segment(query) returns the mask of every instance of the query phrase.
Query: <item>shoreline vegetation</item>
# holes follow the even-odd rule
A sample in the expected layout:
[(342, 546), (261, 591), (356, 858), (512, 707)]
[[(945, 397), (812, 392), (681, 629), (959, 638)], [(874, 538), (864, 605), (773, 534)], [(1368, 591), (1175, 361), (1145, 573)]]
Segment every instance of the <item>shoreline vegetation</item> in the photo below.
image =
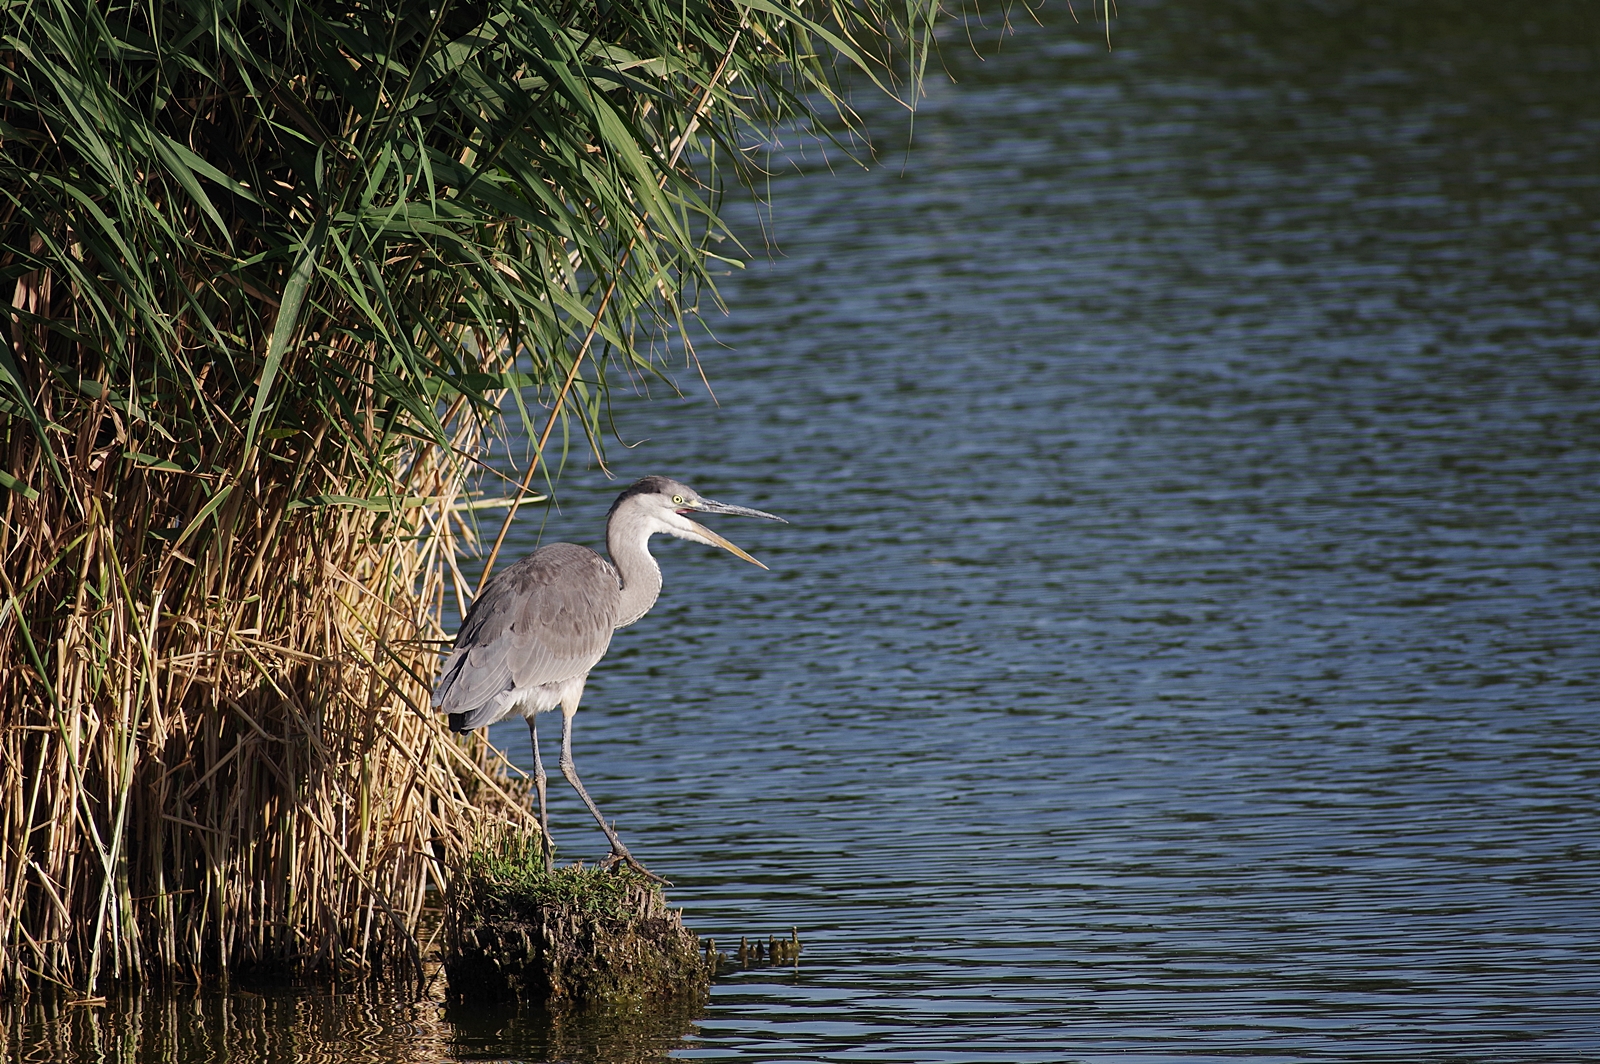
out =
[[(195, 982), (214, 972), (418, 974), (417, 920), (487, 831), (533, 831), (517, 772), (481, 740), (455, 739), (428, 707), (444, 608), (472, 597), (456, 559), (502, 533), (529, 486), (548, 491), (571, 448), (601, 449), (610, 380), (661, 374), (660, 356), (684, 328), (738, 248), (717, 217), (724, 187), (758, 184), (761, 138), (791, 126), (849, 148), (861, 145), (842, 87), (847, 71), (914, 101), (938, 5), (618, 1), (614, 3), (283, 4), (280, 0), (164, 0), (142, 5), (41, 2), (0, 5), (0, 277), (10, 309), (0, 348), (0, 998), (47, 986), (89, 996), (143, 980)], [(534, 442), (521, 485), (485, 473), (484, 454), (518, 435)]]

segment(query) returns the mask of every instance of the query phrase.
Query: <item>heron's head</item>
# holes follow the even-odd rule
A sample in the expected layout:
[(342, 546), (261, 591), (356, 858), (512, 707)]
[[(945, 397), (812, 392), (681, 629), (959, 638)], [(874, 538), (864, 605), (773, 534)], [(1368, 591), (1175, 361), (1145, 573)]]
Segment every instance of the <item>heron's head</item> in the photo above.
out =
[(765, 565), (722, 536), (692, 519), (694, 514), (727, 514), (760, 518), (787, 523), (776, 515), (755, 509), (708, 499), (687, 485), (667, 477), (649, 476), (638, 481), (617, 497), (607, 521), (627, 522), (643, 527), (649, 534), (662, 533), (723, 549), (765, 569)]

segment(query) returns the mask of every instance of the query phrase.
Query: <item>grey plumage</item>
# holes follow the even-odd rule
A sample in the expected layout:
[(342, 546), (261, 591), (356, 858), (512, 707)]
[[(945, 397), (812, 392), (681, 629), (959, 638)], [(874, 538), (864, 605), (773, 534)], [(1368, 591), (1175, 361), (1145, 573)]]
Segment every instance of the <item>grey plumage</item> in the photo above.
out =
[(688, 518), (688, 513), (723, 513), (783, 520), (769, 513), (706, 499), (683, 483), (663, 477), (645, 477), (620, 494), (608, 514), (606, 525), (609, 559), (585, 547), (562, 542), (542, 547), (494, 576), (470, 608), (444, 665), (432, 704), (447, 714), (452, 731), (469, 731), (519, 713), (528, 720), (535, 753), (535, 783), (541, 826), (547, 829), (545, 782), (535, 723), (537, 714), (560, 707), (563, 712), (562, 772), (594, 815), (612, 846), (608, 862), (624, 861), (644, 872), (622, 844), (585, 791), (571, 762), (571, 725), (589, 672), (607, 652), (613, 632), (634, 622), (652, 607), (662, 587), (660, 569), (648, 549), (648, 539), (659, 532), (723, 548), (757, 565), (761, 563), (718, 534)]
[(621, 602), (622, 579), (614, 566), (590, 548), (558, 542), (541, 548), (496, 575), (473, 605), (458, 631), (455, 648), (446, 660), (434, 704), (448, 713), (452, 731), (469, 731), (495, 722), (517, 711), (548, 711), (560, 705), (565, 687), (575, 681), (580, 682), (608, 650)]

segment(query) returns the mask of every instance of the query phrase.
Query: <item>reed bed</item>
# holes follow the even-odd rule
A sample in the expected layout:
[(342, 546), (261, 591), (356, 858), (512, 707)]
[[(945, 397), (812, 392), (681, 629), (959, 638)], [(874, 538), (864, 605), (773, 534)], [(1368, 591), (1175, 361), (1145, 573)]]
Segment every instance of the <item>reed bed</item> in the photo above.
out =
[[(427, 890), (477, 817), (522, 819), (522, 807), (484, 746), (463, 749), (426, 710), (433, 648), (417, 639), (440, 636), (425, 594), (439, 591), (444, 522), (419, 544), (382, 532), (385, 515), (344, 507), (264, 533), (285, 507), (256, 502), (237, 523), (231, 565), (187, 565), (168, 552), (139, 551), (140, 525), (184, 493), (181, 478), (157, 498), (158, 478), (113, 473), (121, 463), (108, 455), (77, 502), (82, 515), (31, 507), (32, 524), (7, 530), (54, 549), (17, 556), (33, 563), (5, 579), (13, 607), (36, 603), (40, 610), (7, 633), (26, 645), (46, 624), (57, 648), (44, 669), (8, 668), (5, 682), (6, 727), (0, 734), (0, 815), (9, 858), (2, 906), (9, 977), (89, 986), (149, 969), (195, 978), (211, 968), (294, 967), (333, 971), (413, 961), (412, 935)], [(438, 462), (411, 470), (448, 494), (453, 484)]]
[[(885, 56), (909, 43), (910, 71), (920, 71), (933, 11), (884, 5), (709, 2), (347, 4), (269, 0), (160, 0), (143, 4), (0, 3), (0, 287), (10, 299), (0, 350), (0, 995), (50, 983), (93, 994), (120, 981), (266, 968), (303, 972), (416, 971), (418, 913), (468, 839), (508, 823), (532, 831), (513, 772), (491, 749), (450, 736), (428, 706), (444, 603), (471, 599), (455, 559), (477, 543), (479, 509), (514, 506), (537, 475), (547, 487), (570, 444), (599, 448), (611, 376), (657, 372), (651, 345), (682, 326), (727, 260), (717, 207), (726, 176), (753, 176), (748, 131), (799, 118), (851, 117), (837, 91), (836, 62), (881, 77)], [(517, 432), (536, 442), (524, 481), (479, 494), (482, 454)]]
[[(448, 448), (411, 445), (383, 483), (344, 445), (282, 436), (278, 452), (308, 474), (277, 478), (259, 461), (249, 477), (228, 480), (239, 447), (206, 473), (183, 467), (193, 452), (161, 438), (131, 441), (103, 374), (96, 397), (41, 387), (36, 409), (46, 424), (66, 429), (65, 491), (10, 492), (0, 537), (7, 616), (0, 623), (0, 650), (8, 655), (0, 697), (0, 834), (6, 847), (0, 930), (9, 989), (49, 982), (87, 990), (145, 972), (198, 980), (206, 971), (267, 968), (333, 972), (379, 967), (416, 970), (414, 929), (426, 893), (481, 819), (526, 821), (515, 788), (486, 745), (462, 746), (427, 711), (440, 601), (462, 533), (460, 463), (448, 456), (480, 448), (480, 422), (456, 417)], [(36, 470), (45, 463), (34, 436), (13, 430), (7, 438), (9, 469)], [(37, 270), (18, 283), (40, 290), (32, 306), (49, 306), (54, 277)], [(364, 504), (305, 504), (305, 484)], [(351, 409), (376, 407), (370, 382), (349, 384)], [(32, 340), (42, 349), (51, 339), (41, 321)]]

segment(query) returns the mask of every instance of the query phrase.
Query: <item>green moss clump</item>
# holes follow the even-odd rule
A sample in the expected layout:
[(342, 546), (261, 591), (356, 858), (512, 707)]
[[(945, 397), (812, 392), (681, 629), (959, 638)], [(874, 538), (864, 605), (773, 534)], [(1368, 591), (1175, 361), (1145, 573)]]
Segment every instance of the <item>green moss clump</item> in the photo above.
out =
[(478, 845), (452, 877), (446, 907), (444, 967), (450, 996), (459, 1001), (506, 1000), (544, 1004), (607, 1002), (639, 998), (698, 996), (706, 994), (715, 965), (701, 951), (698, 938), (682, 925), (680, 912), (668, 908), (658, 885), (625, 868), (611, 871), (573, 865), (546, 872), (536, 839), (507, 832)]

